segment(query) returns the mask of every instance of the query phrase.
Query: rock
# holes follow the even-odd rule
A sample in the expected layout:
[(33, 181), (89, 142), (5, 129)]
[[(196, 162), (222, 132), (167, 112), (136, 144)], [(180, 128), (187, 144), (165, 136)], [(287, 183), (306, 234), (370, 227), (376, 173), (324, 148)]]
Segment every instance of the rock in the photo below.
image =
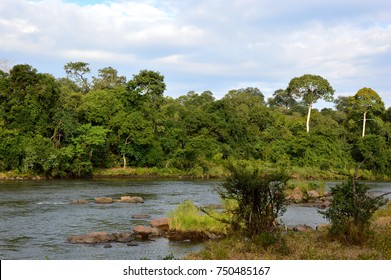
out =
[(106, 232), (94, 232), (90, 233), (81, 235), (71, 236), (68, 238), (68, 242), (75, 244), (75, 243), (79, 243), (92, 244), (106, 242), (111, 242), (116, 240), (116, 237), (112, 234), (110, 234)]
[(180, 242), (187, 241), (201, 241), (218, 239), (224, 237), (221, 235), (208, 232), (187, 231), (183, 232), (184, 231), (170, 231), (166, 233), (166, 237), (171, 241), (182, 241)]
[(130, 216), (134, 219), (147, 219), (151, 217), (150, 215), (144, 214), (137, 214)]
[(293, 229), (293, 231), (301, 232), (302, 231), (306, 231), (313, 230), (312, 227), (311, 227), (307, 225), (303, 225), (299, 224), (301, 225), (296, 225)]
[(114, 233), (114, 235), (116, 239), (115, 241), (117, 242), (126, 243), (131, 241), (134, 240), (134, 234), (131, 232), (121, 232), (119, 233)]
[(139, 238), (144, 239), (148, 239), (149, 237), (152, 233), (152, 228), (143, 226), (144, 225), (138, 225), (134, 227), (133, 226), (133, 231)]
[(124, 243), (132, 241), (135, 238), (132, 232), (109, 233), (105, 232), (93, 232), (87, 234), (71, 236), (66, 240), (69, 242), (74, 244), (78, 243), (85, 244), (106, 243), (104, 242), (122, 242)]
[(307, 194), (309, 198), (316, 198), (320, 197), (319, 191), (318, 193), (316, 190), (309, 190), (311, 191), (307, 191)]
[(71, 204), (88, 204), (88, 201), (85, 199), (79, 199), (77, 200), (73, 200), (72, 199)]
[(95, 203), (102, 204), (108, 204), (113, 203), (113, 199), (109, 197), (98, 197), (100, 198), (96, 198), (94, 199)]
[(134, 197), (130, 196), (122, 196), (118, 202), (125, 203), (144, 203), (143, 198), (135, 196)]
[(332, 202), (327, 200), (326, 200), (324, 201), (323, 201), (321, 205), (322, 205), (322, 208), (326, 208), (331, 206)]
[(157, 228), (151, 228), (151, 236), (154, 237), (158, 237), (162, 236), (162, 232)]
[(303, 198), (303, 194), (301, 190), (299, 188), (295, 188), (287, 197), (287, 200), (291, 201), (295, 203), (299, 203), (302, 202)]
[(105, 243), (104, 248), (112, 248), (112, 245), (110, 244), (106, 244)]
[(169, 229), (169, 223), (170, 219), (168, 218), (159, 218), (152, 220), (150, 223), (152, 227), (157, 228), (162, 231), (168, 231)]

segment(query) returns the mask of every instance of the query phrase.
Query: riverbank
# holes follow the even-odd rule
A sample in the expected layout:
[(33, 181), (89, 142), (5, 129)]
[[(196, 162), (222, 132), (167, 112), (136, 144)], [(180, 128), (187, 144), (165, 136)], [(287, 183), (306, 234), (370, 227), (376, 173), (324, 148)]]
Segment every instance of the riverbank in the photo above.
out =
[[(115, 167), (111, 168), (95, 168), (90, 176), (83, 176), (90, 178), (168, 178), (191, 179), (224, 179), (227, 175), (227, 171), (222, 167), (214, 169), (204, 173), (202, 170), (182, 170), (174, 168), (142, 167), (129, 167), (125, 168), (119, 167)], [(346, 176), (340, 174), (353, 174), (354, 170), (335, 171), (325, 170), (321, 170), (317, 168), (309, 167), (290, 167), (291, 179), (301, 181), (313, 180), (326, 181), (324, 180), (337, 181), (346, 179)], [(8, 171), (6, 172), (0, 172), (0, 180), (33, 180), (56, 179), (52, 177), (34, 174), (29, 174), (18, 171)], [(358, 175), (359, 179), (370, 181), (391, 181), (391, 177), (390, 176), (374, 174), (368, 170), (359, 170)], [(61, 179), (70, 178), (66, 176)]]
[(196, 253), (190, 254), (184, 258), (190, 260), (256, 260), (260, 259), (281, 260), (391, 260), (391, 203), (385, 209), (379, 210), (375, 213), (372, 223), (372, 228), (373, 232), (367, 243), (360, 245), (351, 245), (345, 244), (333, 239), (327, 232), (327, 227), (322, 230), (306, 230), (298, 232), (290, 231), (283, 233), (281, 240), (275, 243), (267, 245), (269, 241), (264, 236), (254, 240), (249, 240), (239, 235), (233, 235), (221, 240), (208, 241), (203, 249)]

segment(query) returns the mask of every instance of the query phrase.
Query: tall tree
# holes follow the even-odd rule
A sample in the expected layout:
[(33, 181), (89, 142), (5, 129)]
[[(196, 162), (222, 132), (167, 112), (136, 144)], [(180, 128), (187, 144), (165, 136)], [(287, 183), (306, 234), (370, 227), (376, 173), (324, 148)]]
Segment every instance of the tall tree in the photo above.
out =
[(323, 99), (327, 101), (332, 101), (333, 99), (334, 90), (331, 86), (327, 80), (322, 77), (317, 75), (305, 74), (304, 76), (298, 77), (293, 78), (290, 82), (287, 89), (288, 93), (294, 97), (302, 99), (308, 106), (308, 110), (307, 119), (306, 123), (307, 133), (309, 133), (309, 124), (311, 111), (313, 103), (317, 102), (319, 99)]
[(68, 77), (68, 78), (73, 79), (83, 92), (86, 93), (90, 90), (90, 85), (87, 78), (84, 76), (89, 73), (90, 73), (90, 71), (89, 64), (84, 62), (68, 62), (64, 67), (64, 69)]
[(98, 77), (93, 77), (93, 88), (96, 89), (112, 89), (116, 87), (125, 85), (126, 81), (126, 77), (124, 76), (118, 76), (118, 71), (114, 69), (111, 67), (104, 67), (106, 68), (99, 69), (98, 72)]
[(363, 118), (362, 137), (366, 136), (365, 135), (367, 116), (368, 113), (379, 113), (385, 110), (384, 104), (377, 92), (369, 88), (364, 87), (357, 92), (352, 101), (353, 105), (353, 110), (362, 114)]
[(163, 101), (163, 94), (166, 88), (164, 81), (164, 76), (158, 72), (147, 70), (141, 70), (138, 74), (133, 76), (133, 79), (128, 82), (128, 89), (145, 101), (154, 109), (159, 109)]

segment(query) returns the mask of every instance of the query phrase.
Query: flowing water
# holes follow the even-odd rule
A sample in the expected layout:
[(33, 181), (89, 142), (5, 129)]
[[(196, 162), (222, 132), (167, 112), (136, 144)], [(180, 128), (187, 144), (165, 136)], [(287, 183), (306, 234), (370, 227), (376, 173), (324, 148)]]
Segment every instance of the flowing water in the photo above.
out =
[[(0, 259), (59, 259), (63, 260), (72, 259), (76, 260), (159, 259), (169, 256), (179, 258), (191, 252), (202, 249), (202, 243), (178, 242), (169, 242), (166, 238), (161, 238), (151, 241), (139, 242), (137, 246), (128, 246), (124, 243), (112, 243), (112, 248), (104, 248), (103, 244), (88, 245), (84, 244), (71, 244), (66, 241), (69, 236), (97, 231), (118, 232), (131, 230), (134, 225), (141, 224), (148, 225), (151, 219), (161, 217), (166, 217), (170, 211), (176, 208), (179, 203), (188, 199), (199, 205), (217, 204), (221, 201), (214, 189), (221, 183), (217, 181), (126, 179), (88, 179), (82, 180), (15, 181), (6, 181), (0, 182)], [(283, 222), (288, 225), (306, 224), (314, 227), (326, 221), (317, 212), (315, 208), (295, 206), (290, 206), (282, 218)], [(110, 204), (96, 204), (92, 202), (95, 197), (106, 197), (119, 198), (128, 195), (144, 197), (145, 204), (114, 203)], [(373, 185), (376, 192), (381, 193), (391, 190), (391, 183), (378, 183)], [(135, 214), (148, 214), (152, 218), (141, 220), (137, 220), (130, 217)], [(69, 202), (76, 199), (88, 199), (88, 204), (74, 205)]]

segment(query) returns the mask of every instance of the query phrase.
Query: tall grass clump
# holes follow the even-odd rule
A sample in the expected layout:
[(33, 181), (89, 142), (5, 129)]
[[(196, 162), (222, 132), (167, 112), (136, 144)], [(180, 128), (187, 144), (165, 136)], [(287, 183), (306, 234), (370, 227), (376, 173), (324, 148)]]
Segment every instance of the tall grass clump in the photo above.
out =
[(226, 225), (218, 220), (220, 219), (211, 217), (215, 215), (217, 216), (222, 215), (214, 211), (208, 215), (202, 213), (198, 207), (188, 199), (180, 204), (175, 210), (170, 211), (169, 215), (170, 219), (170, 229), (177, 231), (188, 232), (210, 232), (222, 234), (226, 234)]

